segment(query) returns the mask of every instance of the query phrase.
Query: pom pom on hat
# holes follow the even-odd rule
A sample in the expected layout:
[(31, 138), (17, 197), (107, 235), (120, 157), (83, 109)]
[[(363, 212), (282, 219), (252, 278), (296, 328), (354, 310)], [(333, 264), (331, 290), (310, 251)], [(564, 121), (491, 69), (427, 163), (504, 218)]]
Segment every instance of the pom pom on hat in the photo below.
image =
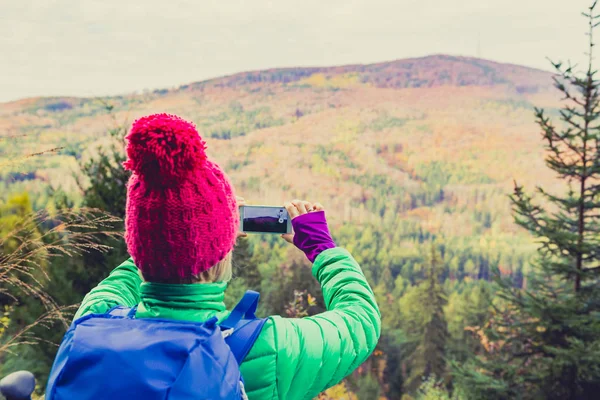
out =
[(187, 177), (191, 171), (202, 167), (206, 160), (206, 145), (199, 135), (194, 124), (182, 119), (177, 116), (163, 113), (150, 115), (139, 119), (134, 122), (130, 132), (126, 137), (127, 141), (127, 152), (128, 160), (123, 164), (126, 169), (134, 172), (142, 179), (148, 183), (154, 183), (169, 186), (179, 183)]

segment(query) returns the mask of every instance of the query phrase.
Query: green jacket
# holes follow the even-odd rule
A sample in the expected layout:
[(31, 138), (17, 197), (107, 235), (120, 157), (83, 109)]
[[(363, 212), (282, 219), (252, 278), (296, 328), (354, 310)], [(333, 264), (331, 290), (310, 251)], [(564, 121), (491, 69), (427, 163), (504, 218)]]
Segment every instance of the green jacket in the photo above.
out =
[[(313, 275), (321, 284), (327, 312), (304, 318), (283, 318), (275, 315), (268, 319), (260, 335), (241, 367), (249, 400), (276, 399), (312, 399), (324, 390), (336, 384), (366, 360), (376, 346), (380, 333), (380, 314), (373, 294), (358, 264), (345, 249), (337, 248), (327, 250), (318, 256), (312, 268)], [(157, 317), (176, 320), (203, 321), (215, 315), (221, 320), (227, 317), (228, 313), (223, 302), (226, 283), (176, 285), (143, 282), (131, 258), (119, 266), (104, 280), (85, 297), (75, 317), (91, 313), (103, 313), (116, 305), (133, 306), (138, 304), (137, 318), (152, 318)]]

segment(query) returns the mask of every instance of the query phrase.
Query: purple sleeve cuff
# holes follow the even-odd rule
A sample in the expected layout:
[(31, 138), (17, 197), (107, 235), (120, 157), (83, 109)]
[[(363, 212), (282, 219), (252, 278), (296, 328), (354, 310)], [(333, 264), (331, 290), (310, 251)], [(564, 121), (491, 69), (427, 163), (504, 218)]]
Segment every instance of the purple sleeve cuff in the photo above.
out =
[(337, 247), (330, 234), (325, 216), (325, 211), (318, 211), (300, 215), (292, 220), (292, 224), (294, 231), (294, 237), (293, 241), (294, 245), (304, 252), (308, 259), (313, 262), (320, 253), (328, 249)]

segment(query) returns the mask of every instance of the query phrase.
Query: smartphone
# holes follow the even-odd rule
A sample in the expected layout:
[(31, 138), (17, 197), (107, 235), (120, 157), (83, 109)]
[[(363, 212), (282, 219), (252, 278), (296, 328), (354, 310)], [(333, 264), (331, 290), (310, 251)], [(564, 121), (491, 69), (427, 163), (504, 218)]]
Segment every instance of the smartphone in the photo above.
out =
[(240, 231), (247, 233), (285, 234), (292, 232), (291, 220), (285, 207), (263, 206), (240, 206)]

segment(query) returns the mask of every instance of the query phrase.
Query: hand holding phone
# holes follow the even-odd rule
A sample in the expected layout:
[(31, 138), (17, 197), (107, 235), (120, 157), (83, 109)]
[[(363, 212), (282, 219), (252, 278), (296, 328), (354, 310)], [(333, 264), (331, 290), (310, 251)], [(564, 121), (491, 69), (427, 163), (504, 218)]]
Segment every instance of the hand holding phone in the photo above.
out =
[(306, 255), (310, 262), (314, 262), (318, 255), (328, 249), (337, 247), (330, 234), (323, 206), (318, 203), (312, 204), (308, 202), (296, 200), (290, 203), (286, 203), (285, 206), (291, 217), (294, 234), (281, 235), (284, 239), (293, 244)]

